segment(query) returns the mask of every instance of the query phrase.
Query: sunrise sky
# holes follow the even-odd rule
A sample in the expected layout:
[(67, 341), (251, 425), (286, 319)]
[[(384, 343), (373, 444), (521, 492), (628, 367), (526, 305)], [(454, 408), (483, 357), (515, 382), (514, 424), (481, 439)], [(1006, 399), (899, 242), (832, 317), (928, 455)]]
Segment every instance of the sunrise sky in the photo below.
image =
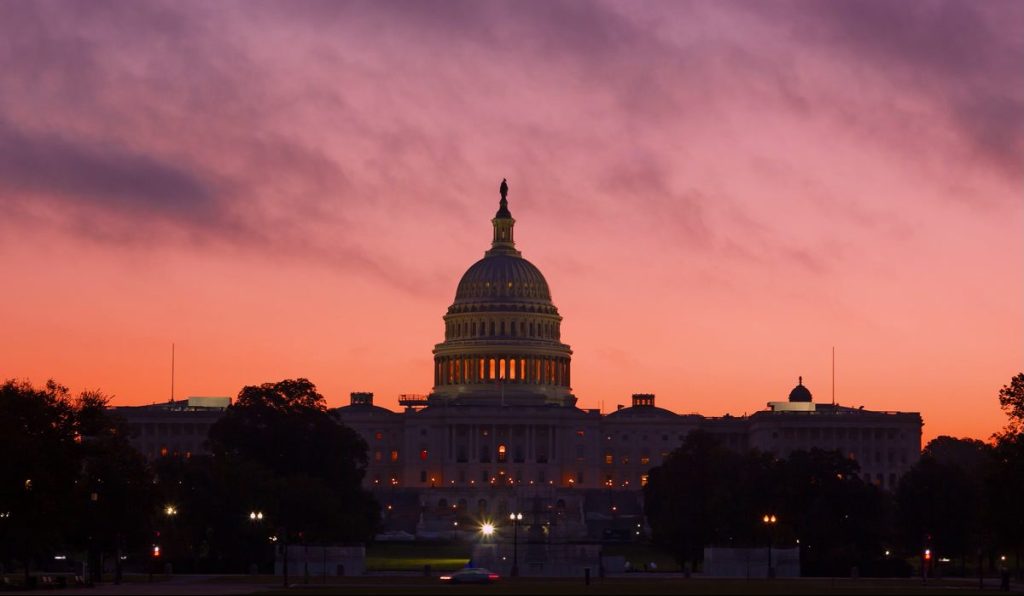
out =
[(1004, 424), (996, 391), (1024, 366), (1024, 4), (1018, 2), (299, 2), (1, 2), (0, 16), (0, 263), (6, 283), (0, 298), (0, 376), (105, 390), (121, 405), (168, 400), (171, 342), (177, 345), (176, 395), (235, 395), (243, 385), (304, 375), (315, 382), (333, 406), (346, 403), (350, 391), (374, 391), (379, 404), (396, 408), (398, 393), (427, 393), (432, 380), (431, 348), (443, 338), (442, 317), (463, 271), (488, 249), (500, 180), (508, 178), (519, 250), (544, 272), (563, 317), (562, 339), (573, 347), (573, 386), (582, 407), (613, 409), (635, 392), (654, 392), (663, 408), (713, 415), (750, 413), (786, 396), (801, 374), (818, 401), (830, 400), (832, 345), (837, 353), (836, 399), (842, 404), (923, 413), (925, 440), (941, 434), (986, 438)]

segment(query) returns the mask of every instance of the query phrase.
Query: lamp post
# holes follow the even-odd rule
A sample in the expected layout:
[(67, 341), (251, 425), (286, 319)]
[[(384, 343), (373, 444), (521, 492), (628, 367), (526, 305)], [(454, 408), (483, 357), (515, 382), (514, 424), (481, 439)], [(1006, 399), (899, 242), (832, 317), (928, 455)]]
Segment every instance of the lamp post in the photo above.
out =
[(518, 545), (518, 524), (523, 518), (523, 514), (520, 512), (509, 514), (509, 519), (512, 521), (514, 529), (514, 539), (513, 562), (510, 575), (514, 577), (518, 576), (518, 559), (517, 555)]
[[(263, 511), (251, 511), (248, 517), (252, 524), (256, 525), (262, 523), (264, 516)], [(249, 572), (254, 575), (258, 572), (259, 562), (251, 564)], [(255, 554), (255, 558), (260, 559), (258, 552)], [(254, 573), (253, 568), (256, 568)]]
[(775, 572), (772, 561), (773, 533), (773, 528), (777, 521), (777, 517), (773, 514), (765, 514), (762, 519), (768, 530), (769, 541), (768, 542), (768, 578), (775, 578)]

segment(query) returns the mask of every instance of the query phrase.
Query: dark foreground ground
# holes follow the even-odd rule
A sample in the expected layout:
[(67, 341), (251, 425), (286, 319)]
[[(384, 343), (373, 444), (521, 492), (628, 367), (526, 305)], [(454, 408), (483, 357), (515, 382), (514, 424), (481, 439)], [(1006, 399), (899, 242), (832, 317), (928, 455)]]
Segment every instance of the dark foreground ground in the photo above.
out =
[[(632, 574), (628, 576), (593, 580), (589, 586), (581, 579), (545, 578), (528, 578), (504, 579), (494, 584), (482, 586), (450, 586), (442, 584), (436, 577), (422, 577), (373, 575), (361, 577), (330, 579), (327, 585), (316, 583), (295, 583), (285, 589), (277, 578), (241, 576), (174, 576), (149, 582), (146, 577), (135, 577), (120, 585), (107, 584), (89, 589), (36, 590), (29, 592), (7, 592), (33, 594), (55, 593), (76, 594), (130, 594), (153, 595), (188, 594), (307, 594), (311, 595), (332, 594), (589, 594), (980, 594), (998, 594), (998, 580), (989, 579), (984, 590), (979, 590), (977, 580), (943, 579), (923, 583), (919, 580), (827, 579), (817, 578), (760, 580), (692, 578), (688, 579), (672, 574)], [(1013, 592), (1024, 593), (1024, 584), (1016, 583), (1011, 586)]]

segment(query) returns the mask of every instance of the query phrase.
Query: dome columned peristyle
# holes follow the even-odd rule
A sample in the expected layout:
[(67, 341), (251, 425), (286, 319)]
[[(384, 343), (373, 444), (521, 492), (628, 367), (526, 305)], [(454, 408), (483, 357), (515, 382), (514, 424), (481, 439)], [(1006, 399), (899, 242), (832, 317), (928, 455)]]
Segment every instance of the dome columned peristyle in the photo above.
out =
[(491, 249), (465, 272), (457, 287), (455, 299), (445, 315), (445, 341), (435, 346), (434, 388), (431, 398), (434, 403), (480, 403), (573, 405), (575, 401), (570, 389), (570, 347), (560, 342), (561, 317), (552, 302), (549, 286), (539, 269), (521, 256), (514, 243), (514, 223), (507, 201), (507, 185), (502, 181), (500, 208), (492, 220), (493, 232)]

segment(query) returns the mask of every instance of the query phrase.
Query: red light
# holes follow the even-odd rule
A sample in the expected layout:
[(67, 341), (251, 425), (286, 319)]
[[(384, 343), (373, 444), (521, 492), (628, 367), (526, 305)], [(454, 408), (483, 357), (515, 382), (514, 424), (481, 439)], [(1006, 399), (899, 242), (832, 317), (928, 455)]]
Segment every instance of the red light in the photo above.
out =
[(488, 579), (491, 580), (497, 580), (499, 579), (499, 575), (497, 574), (493, 574), (493, 573), (488, 575)]
[(926, 549), (924, 552), (924, 556), (925, 560), (930, 560), (932, 556), (930, 549)]
[(159, 558), (161, 555), (161, 551), (159, 546), (158, 545), (154, 545), (152, 549), (152, 557), (155, 558)]

